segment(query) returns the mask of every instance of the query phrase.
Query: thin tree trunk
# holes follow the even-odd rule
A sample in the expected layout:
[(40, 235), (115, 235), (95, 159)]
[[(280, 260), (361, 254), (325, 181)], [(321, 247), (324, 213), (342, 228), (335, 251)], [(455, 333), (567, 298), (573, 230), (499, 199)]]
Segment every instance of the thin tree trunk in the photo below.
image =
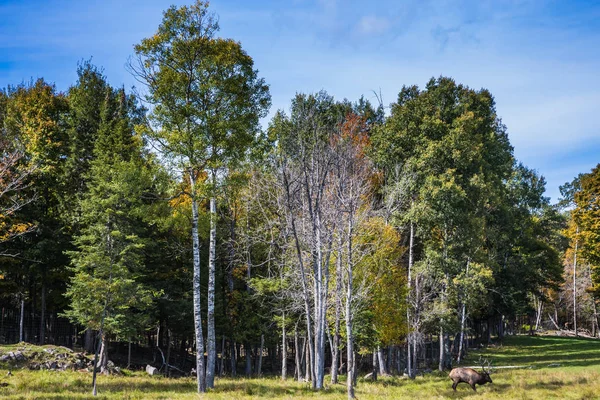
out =
[(462, 359), (464, 346), (464, 341), (466, 314), (466, 302), (467, 301), (463, 300), (461, 314), (461, 323), (460, 330), (459, 345), (457, 359), (457, 364), (460, 364)]
[(413, 380), (416, 375), (416, 373), (418, 369), (418, 359), (417, 355), (418, 347), (418, 343), (416, 339), (416, 337), (414, 337), (412, 341), (413, 348), (412, 355), (413, 376)]
[(340, 339), (341, 300), (342, 284), (342, 239), (340, 235), (336, 266), (336, 278), (335, 301), (335, 312), (334, 335), (332, 346), (332, 355), (331, 378), (331, 384), (338, 384), (338, 359)]
[(264, 334), (261, 334), (260, 343), (260, 345), (258, 357), (258, 363), (257, 370), (256, 372), (258, 377), (262, 376), (262, 364), (263, 360), (264, 342)]
[(373, 381), (377, 381), (378, 377), (378, 366), (377, 353), (377, 349), (374, 349), (372, 355), (372, 379)]
[(439, 340), (439, 349), (440, 353), (439, 360), (439, 371), (444, 371), (445, 363), (444, 339), (444, 332), (443, 327), (440, 327)]
[[(210, 200), (210, 222), (209, 257), (207, 313), (207, 357), (206, 384), (207, 388), (214, 388), (214, 377), (216, 358), (215, 314), (215, 288), (216, 260), (216, 199), (213, 194)], [(212, 174), (213, 187), (213, 191), (215, 190), (214, 186), (216, 182), (214, 170)]]
[(128, 342), (128, 355), (127, 364), (126, 368), (129, 369), (131, 365), (131, 363), (132, 343), (130, 339)]
[(305, 337), (305, 352), (306, 350), (305, 359), (305, 380), (306, 382), (310, 382), (312, 377), (311, 364), (310, 338), (309, 340), (308, 336), (306, 339)]
[(197, 388), (198, 393), (206, 392), (206, 384), (204, 362), (204, 345), (201, 310), (201, 296), (200, 273), (200, 258), (198, 224), (198, 206), (195, 194), (195, 188), (196, 178), (193, 170), (190, 170), (190, 178), (192, 194), (192, 228), (193, 250), (193, 293), (194, 315), (195, 330), (196, 358)]
[(294, 343), (295, 363), (295, 367), (294, 378), (298, 381), (302, 380), (301, 379), (301, 361), (299, 344), (299, 340), (297, 328), (297, 324), (294, 331)]
[[(301, 275), (302, 292), (305, 309), (308, 348), (307, 349), (309, 356), (306, 361), (307, 365), (307, 372), (313, 374), (312, 369), (308, 365), (313, 362), (313, 357), (315, 350), (310, 336), (312, 329), (310, 304), (308, 290), (308, 286), (303, 258), (300, 243), (297, 232), (294, 214), (292, 211), (291, 204), (292, 203), (288, 178), (284, 169), (283, 171), (284, 185), (286, 193), (287, 205), (290, 215), (290, 219), (297, 257), (300, 269)], [(307, 381), (309, 380), (310, 376), (307, 376)], [(313, 388), (315, 387), (313, 378)]]
[(171, 330), (167, 328), (167, 350), (166, 359), (165, 374), (168, 378), (169, 374), (169, 365), (171, 353), (171, 338), (172, 340), (171, 334)]
[(23, 296), (21, 296), (21, 306), (20, 313), (19, 332), (19, 342), (23, 342), (24, 340), (24, 314), (25, 302)]
[[(463, 292), (463, 296), (461, 318), (460, 333), (459, 346), (457, 358), (457, 364), (461, 364), (460, 363), (462, 359), (465, 327), (466, 315), (466, 298), (467, 294)], [(466, 266), (466, 276), (468, 279), (469, 272), (470, 260), (468, 260)]]
[[(578, 244), (578, 240), (576, 237), (574, 253), (573, 268), (573, 323), (575, 334), (575, 336), (578, 336), (577, 319), (577, 305), (576, 276), (577, 258)], [(576, 226), (576, 234), (578, 234), (579, 230)]]
[(230, 357), (230, 361), (231, 373), (232, 377), (236, 377), (237, 375), (237, 358), (236, 343), (233, 341), (231, 341), (230, 346), (230, 350), (231, 354)]
[[(595, 294), (591, 296), (593, 311), (593, 324), (595, 323), (596, 330), (592, 336), (596, 337), (596, 332), (598, 335), (599, 338), (600, 336), (600, 328), (597, 309), (596, 299)], [(590, 280), (591, 278), (591, 266), (588, 262), (588, 273), (590, 276)]]
[(377, 354), (379, 369), (379, 375), (384, 376), (388, 375), (388, 370), (387, 372), (385, 358), (383, 352), (383, 351), (379, 345), (377, 349)]
[(353, 328), (353, 320), (352, 305), (353, 295), (352, 297), (353, 288), (352, 241), (352, 224), (349, 220), (348, 241), (347, 248), (348, 252), (347, 257), (347, 277), (346, 300), (346, 332), (347, 342), (346, 346), (347, 354), (347, 393), (348, 399), (355, 399), (354, 384), (355, 368)]
[(281, 355), (282, 359), (281, 374), (281, 379), (286, 381), (287, 377), (287, 344), (286, 327), (285, 312), (283, 312), (282, 315), (282, 350)]
[(47, 293), (46, 283), (45, 268), (44, 270), (42, 278), (41, 298), (40, 323), (39, 340), (39, 344), (41, 345), (45, 344), (45, 330), (46, 308), (46, 291)]
[(541, 298), (538, 298), (538, 303), (536, 311), (536, 318), (535, 329), (533, 330), (537, 331), (539, 328), (541, 324), (542, 317), (543, 311), (543, 302)]
[[(230, 223), (230, 236), (228, 244), (228, 254), (229, 256), (227, 272), (227, 284), (229, 295), (227, 298), (227, 308), (226, 313), (231, 325), (233, 325), (233, 322), (231, 301), (234, 288), (233, 272), (236, 260), (236, 251), (235, 247), (236, 235), (236, 215), (233, 207), (230, 207), (231, 218)], [(235, 342), (231, 339), (230, 346), (230, 360), (231, 376), (233, 377), (237, 376), (236, 363), (237, 362), (235, 348)]]
[(595, 333), (600, 337), (600, 328), (598, 318), (598, 314), (597, 309), (596, 300), (594, 296), (592, 296), (593, 313), (596, 329)]
[(224, 376), (225, 370), (225, 351), (226, 339), (224, 335), (223, 335), (222, 339), (221, 350), (221, 355), (219, 371), (219, 376)]
[(411, 345), (416, 339), (414, 338), (415, 332), (411, 332), (413, 329), (411, 318), (410, 305), (412, 285), (412, 270), (414, 259), (414, 255), (413, 251), (414, 245), (414, 225), (411, 221), (410, 225), (409, 248), (408, 273), (407, 286), (408, 286), (407, 295), (407, 333), (407, 374), (410, 379), (414, 379), (416, 375), (413, 361)]
[(250, 377), (252, 373), (252, 363), (251, 350), (251, 346), (247, 341), (244, 345), (246, 366), (245, 371), (245, 376)]
[(314, 286), (315, 296), (314, 294), (316, 315), (315, 322), (315, 342), (314, 377), (313, 386), (317, 389), (323, 388), (324, 373), (325, 345), (325, 333), (324, 324), (325, 318), (323, 293), (326, 287), (323, 281), (323, 260), (322, 247), (320, 219), (318, 209), (315, 212), (315, 234), (316, 244), (315, 242), (316, 256), (315, 262), (316, 276)]
[(101, 346), (99, 354), (99, 359), (98, 363), (99, 367), (101, 373), (107, 373), (108, 355), (108, 344), (107, 335), (104, 333), (102, 333), (101, 338)]
[(412, 372), (413, 376), (411, 379), (415, 378), (418, 368), (418, 348), (420, 337), (418, 330), (419, 326), (420, 314), (420, 289), (418, 275), (413, 278), (414, 302), (415, 306), (413, 312), (412, 319), (413, 317), (413, 326), (414, 328), (412, 334), (412, 352), (411, 356)]

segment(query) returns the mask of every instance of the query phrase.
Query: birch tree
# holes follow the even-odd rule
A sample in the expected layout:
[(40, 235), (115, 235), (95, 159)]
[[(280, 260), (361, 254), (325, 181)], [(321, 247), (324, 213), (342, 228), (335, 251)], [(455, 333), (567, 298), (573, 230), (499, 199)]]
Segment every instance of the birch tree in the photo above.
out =
[[(128, 64), (134, 75), (149, 90), (145, 98), (151, 107), (149, 137), (191, 183), (192, 223), (194, 282), (194, 309), (196, 332), (198, 392), (213, 387), (216, 356), (216, 340), (214, 326), (214, 310), (216, 255), (216, 205), (220, 171), (224, 171), (243, 156), (254, 141), (260, 117), (264, 116), (270, 105), (268, 87), (253, 68), (253, 61), (236, 41), (216, 37), (219, 27), (216, 16), (209, 11), (207, 2), (197, 1), (194, 5), (178, 8), (173, 6), (166, 11), (155, 35), (142, 40), (135, 48), (137, 59)], [(198, 226), (199, 187), (206, 184), (210, 201), (210, 223), (207, 310), (207, 364), (205, 369), (200, 300), (200, 262)]]

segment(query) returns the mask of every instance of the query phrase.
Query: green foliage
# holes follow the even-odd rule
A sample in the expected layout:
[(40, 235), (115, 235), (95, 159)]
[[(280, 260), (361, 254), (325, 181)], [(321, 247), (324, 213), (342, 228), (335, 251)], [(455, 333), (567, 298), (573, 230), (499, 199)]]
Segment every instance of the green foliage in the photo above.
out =
[(143, 238), (139, 236), (139, 224), (144, 214), (144, 208), (140, 201), (152, 176), (139, 164), (122, 161), (113, 163), (110, 169), (99, 166), (91, 170), (98, 173), (91, 180), (91, 189), (83, 203), (84, 227), (81, 234), (76, 237), (77, 251), (71, 252), (73, 276), (66, 294), (71, 301), (70, 308), (65, 314), (72, 320), (92, 329), (99, 329), (102, 316), (106, 312), (105, 331), (126, 338), (130, 337), (134, 328), (147, 325), (149, 315), (148, 310), (152, 303), (153, 294), (138, 282), (143, 271), (143, 249), (145, 244)]
[(147, 100), (153, 107), (149, 117), (155, 129), (146, 130), (152, 140), (156, 140), (162, 147), (166, 154), (187, 165), (197, 168), (219, 169), (239, 160), (255, 140), (259, 118), (264, 116), (270, 105), (268, 87), (253, 68), (253, 61), (236, 41), (214, 37), (219, 28), (216, 19), (208, 10), (208, 3), (197, 1), (193, 6), (177, 8), (173, 6), (164, 13), (163, 20), (154, 36), (142, 40), (135, 48), (139, 63), (131, 68), (148, 86), (149, 92)]
[(520, 164), (515, 167), (511, 178), (507, 183), (507, 191), (504, 202), (491, 213), (488, 230), (490, 239), (490, 253), (496, 261), (493, 265), (496, 291), (491, 295), (493, 305), (497, 304), (500, 311), (506, 315), (529, 310), (528, 294), (543, 298), (547, 289), (556, 288), (562, 280), (562, 264), (559, 256), (566, 246), (565, 239), (560, 233), (564, 228), (565, 218), (548, 204), (548, 199), (542, 196), (546, 182), (536, 173)]
[(88, 177), (88, 187), (81, 203), (81, 232), (74, 238), (77, 250), (69, 252), (71, 259), (73, 276), (65, 295), (71, 300), (70, 307), (64, 314), (72, 320), (91, 329), (100, 329), (103, 320), (103, 331), (123, 339), (128, 339), (138, 331), (148, 325), (152, 316), (149, 310), (156, 295), (141, 283), (145, 265), (144, 251), (147, 241), (146, 227), (152, 214), (152, 206), (146, 196), (156, 187), (160, 171), (152, 161), (144, 158), (142, 143), (135, 135), (125, 107), (126, 96), (123, 92), (112, 91), (109, 87), (107, 94), (93, 151), (95, 158), (91, 161)]
[(600, 164), (589, 173), (584, 175), (580, 179), (581, 189), (574, 194), (575, 208), (573, 211), (573, 218), (578, 229), (577, 239), (581, 241), (581, 252), (583, 256), (589, 263), (593, 265), (593, 286), (591, 289), (596, 295), (600, 295)]

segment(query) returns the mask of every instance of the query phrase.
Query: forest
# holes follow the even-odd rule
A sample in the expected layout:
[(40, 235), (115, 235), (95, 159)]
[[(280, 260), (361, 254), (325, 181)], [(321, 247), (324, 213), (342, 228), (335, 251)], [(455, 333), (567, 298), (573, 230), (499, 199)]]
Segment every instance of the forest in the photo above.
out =
[(218, 18), (204, 1), (192, 5), (167, 9), (154, 35), (139, 40), (126, 67), (138, 82), (135, 89), (111, 86), (101, 67), (83, 59), (77, 67), (77, 80), (63, 93), (44, 78), (5, 87), (0, 93), (0, 343), (53, 344), (82, 349), (94, 356), (94, 373), (111, 373), (115, 364), (140, 369), (151, 363), (167, 376), (194, 375), (198, 393), (215, 388), (219, 377), (275, 375), (308, 383), (317, 391), (344, 379), (348, 398), (354, 398), (358, 376), (406, 375), (409, 380), (428, 370), (451, 371), (470, 351), (510, 335), (555, 331), (570, 336), (600, 338), (597, 307), (600, 296), (600, 164), (561, 186), (562, 199), (553, 205), (545, 195), (545, 177), (517, 160), (491, 93), (485, 89), (473, 89), (445, 76), (431, 78), (424, 87), (406, 84), (389, 107), (365, 99), (335, 99), (325, 91), (295, 94), (286, 110), (271, 110), (269, 86), (239, 42), (219, 36)]

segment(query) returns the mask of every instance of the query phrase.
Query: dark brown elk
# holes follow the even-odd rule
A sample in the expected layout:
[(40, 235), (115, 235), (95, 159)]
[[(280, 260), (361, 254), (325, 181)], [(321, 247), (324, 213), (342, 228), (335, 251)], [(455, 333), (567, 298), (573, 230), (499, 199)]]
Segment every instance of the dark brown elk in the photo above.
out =
[(466, 383), (470, 385), (475, 392), (476, 390), (476, 384), (483, 385), (486, 383), (493, 383), (488, 371), (486, 371), (482, 362), (482, 372), (480, 373), (471, 368), (461, 367), (452, 369), (449, 375), (450, 378), (453, 382), (452, 387), (455, 392), (458, 384), (462, 382)]

